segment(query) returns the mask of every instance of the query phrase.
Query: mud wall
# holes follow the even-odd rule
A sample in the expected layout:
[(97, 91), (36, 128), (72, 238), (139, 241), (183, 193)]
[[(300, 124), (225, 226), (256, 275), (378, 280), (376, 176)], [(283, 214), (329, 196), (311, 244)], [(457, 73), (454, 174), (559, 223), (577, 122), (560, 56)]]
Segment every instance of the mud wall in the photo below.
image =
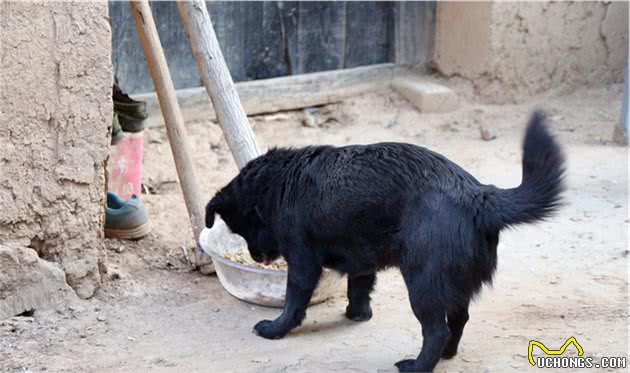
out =
[(628, 57), (628, 3), (579, 2), (457, 3), (438, 3), (436, 26), (436, 48), (432, 66), (444, 75), (468, 82), (483, 101), (500, 103), (515, 101), (554, 88), (564, 88), (569, 89), (580, 86), (598, 86), (622, 81)]
[(112, 79), (111, 56), (111, 33), (106, 2), (47, 2), (33, 3), (0, 1), (0, 242), (15, 242), (34, 249), (40, 257), (58, 264), (65, 272), (67, 281), (83, 299), (92, 296), (100, 281), (104, 252), (102, 241), (105, 190), (104, 163), (108, 153), (112, 116), (111, 89)]

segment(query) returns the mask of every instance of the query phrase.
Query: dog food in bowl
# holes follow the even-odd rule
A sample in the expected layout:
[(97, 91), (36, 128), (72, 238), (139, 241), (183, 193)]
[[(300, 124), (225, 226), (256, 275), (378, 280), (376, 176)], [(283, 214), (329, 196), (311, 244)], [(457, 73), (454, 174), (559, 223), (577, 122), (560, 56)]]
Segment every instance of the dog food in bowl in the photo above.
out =
[[(277, 307), (284, 307), (287, 279), (287, 266), (285, 260), (278, 260), (268, 265), (257, 263), (250, 257), (245, 240), (238, 235), (232, 233), (221, 218), (217, 216), (211, 229), (205, 228), (200, 235), (199, 244), (202, 250), (212, 258), (217, 275), (222, 286), (233, 296), (244, 301), (264, 306)], [(324, 268), (317, 287), (311, 299), (310, 305), (320, 303), (334, 295), (339, 294), (344, 288), (341, 274)]]
[(231, 261), (249, 266), (267, 269), (282, 270), (286, 271), (288, 267), (286, 261), (283, 259), (279, 259), (272, 262), (270, 264), (258, 263), (253, 260), (250, 255), (246, 250), (239, 250), (237, 251), (229, 251), (224, 253), (223, 257)]

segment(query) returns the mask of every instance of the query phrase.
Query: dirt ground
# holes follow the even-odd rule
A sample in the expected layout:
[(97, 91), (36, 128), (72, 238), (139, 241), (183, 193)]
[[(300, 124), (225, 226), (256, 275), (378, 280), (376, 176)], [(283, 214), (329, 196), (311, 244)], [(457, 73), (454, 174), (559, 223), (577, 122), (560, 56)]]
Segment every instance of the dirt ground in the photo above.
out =
[[(499, 250), (499, 266), (492, 289), (487, 287), (473, 305), (458, 355), (452, 360), (440, 362), (435, 371), (511, 371), (534, 370), (527, 361), (528, 341), (534, 338), (556, 349), (570, 336), (576, 336), (587, 356), (628, 356), (628, 150), (610, 143), (612, 125), (618, 120), (622, 86), (616, 85), (605, 88), (546, 94), (519, 105), (492, 106), (466, 103), (456, 112), (444, 114), (420, 114), (402, 98), (389, 91), (371, 93), (321, 108), (314, 114), (318, 127), (304, 127), (302, 112), (290, 112), (250, 118), (263, 148), (278, 145), (340, 144), (400, 141), (415, 143), (443, 153), (485, 182), (509, 188), (520, 183), (520, 146), (523, 128), (533, 107), (542, 107), (549, 111), (553, 127), (568, 155), (568, 180), (567, 205), (557, 217), (548, 222), (503, 232)], [(321, 371), (360, 372), (394, 371), (394, 362), (417, 355), (422, 341), (421, 330), (409, 307), (404, 283), (395, 269), (380, 274), (373, 298), (374, 317), (368, 323), (354, 323), (343, 318), (346, 301), (342, 293), (323, 304), (311, 307), (304, 324), (282, 340), (268, 341), (251, 334), (252, 326), (261, 319), (275, 317), (280, 311), (243, 303), (226, 294), (215, 276), (205, 276), (192, 270), (183, 252), (192, 253), (193, 240), (164, 129), (155, 128), (145, 131), (145, 201), (153, 226), (153, 234), (139, 242), (107, 241), (111, 280), (90, 300), (0, 322), (0, 371), (82, 371), (317, 372)], [(217, 123), (209, 122), (188, 123), (198, 180), (208, 198), (237, 172)], [(481, 123), (494, 131), (497, 139), (487, 142), (480, 140), (479, 127)]]

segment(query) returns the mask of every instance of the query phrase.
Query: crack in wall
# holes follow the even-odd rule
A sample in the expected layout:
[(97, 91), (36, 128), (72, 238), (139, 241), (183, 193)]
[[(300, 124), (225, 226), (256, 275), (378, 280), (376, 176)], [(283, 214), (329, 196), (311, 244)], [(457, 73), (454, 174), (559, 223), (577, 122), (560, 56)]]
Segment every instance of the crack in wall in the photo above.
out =
[(608, 66), (608, 64), (610, 57), (611, 53), (607, 38), (603, 30), (603, 26), (608, 15), (609, 7), (610, 3), (603, 3), (604, 9), (603, 15), (599, 21), (598, 30), (600, 39), (603, 44), (606, 54), (605, 64)]

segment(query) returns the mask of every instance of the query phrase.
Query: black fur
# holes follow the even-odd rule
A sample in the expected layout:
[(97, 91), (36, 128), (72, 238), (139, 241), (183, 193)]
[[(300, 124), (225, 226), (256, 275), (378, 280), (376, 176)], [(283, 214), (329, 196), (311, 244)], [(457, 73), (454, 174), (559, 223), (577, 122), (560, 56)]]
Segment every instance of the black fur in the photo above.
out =
[(393, 143), (339, 147), (321, 146), (298, 149), (274, 149), (252, 161), (206, 205), (206, 226), (212, 227), (215, 213), (220, 215), (232, 231), (244, 237), (255, 261), (270, 261), (282, 255), (289, 262), (287, 300), (282, 314), (274, 321), (264, 320), (255, 325), (256, 334), (266, 338), (281, 338), (301, 323), (323, 267), (331, 268), (348, 275), (348, 306), (345, 313), (351, 320), (368, 320), (372, 315), (369, 295), (374, 285), (376, 272), (391, 265), (399, 267), (406, 283), (413, 312), (422, 325), (423, 345), (418, 359), (403, 360), (396, 364), (400, 371), (431, 371), (440, 359), (454, 357), (468, 317), (468, 303), (485, 282), (490, 282), (497, 263), (497, 248), (500, 230), (513, 225), (541, 220), (551, 215), (560, 206), (560, 195), (563, 189), (564, 160), (559, 146), (547, 130), (542, 113), (535, 113), (527, 128), (524, 144), (522, 184), (517, 188), (503, 189), (481, 184), (471, 175), (441, 155), (411, 144)]

